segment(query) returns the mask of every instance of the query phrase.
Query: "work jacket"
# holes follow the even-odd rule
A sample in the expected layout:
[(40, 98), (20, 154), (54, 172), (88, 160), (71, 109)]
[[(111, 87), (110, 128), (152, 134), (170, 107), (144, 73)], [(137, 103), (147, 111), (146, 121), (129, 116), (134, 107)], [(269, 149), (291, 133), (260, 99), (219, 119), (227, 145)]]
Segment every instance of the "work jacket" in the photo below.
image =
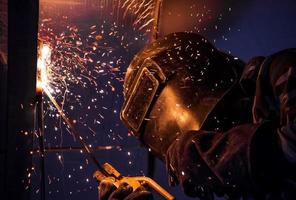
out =
[(192, 131), (180, 135), (170, 146), (166, 155), (166, 163), (171, 185), (180, 184), (186, 194), (190, 196), (197, 196), (203, 199), (211, 199), (215, 196), (221, 196), (230, 199), (287, 199), (296, 199), (296, 49), (287, 49), (265, 58), (261, 57), (254, 58), (246, 65), (240, 80), (240, 85), (249, 97), (253, 99), (253, 122), (236, 125), (225, 131), (206, 130)]

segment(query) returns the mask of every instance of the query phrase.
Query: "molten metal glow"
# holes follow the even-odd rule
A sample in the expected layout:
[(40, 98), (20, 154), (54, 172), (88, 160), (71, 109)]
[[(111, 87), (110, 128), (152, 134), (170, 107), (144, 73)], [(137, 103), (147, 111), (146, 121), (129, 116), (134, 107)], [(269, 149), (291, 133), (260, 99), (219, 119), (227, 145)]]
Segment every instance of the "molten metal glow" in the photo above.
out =
[(40, 50), (37, 62), (37, 76), (36, 87), (36, 91), (38, 94), (42, 93), (43, 90), (46, 85), (47, 85), (48, 81), (47, 74), (48, 72), (47, 67), (50, 62), (51, 49), (49, 45), (42, 45), (40, 49)]

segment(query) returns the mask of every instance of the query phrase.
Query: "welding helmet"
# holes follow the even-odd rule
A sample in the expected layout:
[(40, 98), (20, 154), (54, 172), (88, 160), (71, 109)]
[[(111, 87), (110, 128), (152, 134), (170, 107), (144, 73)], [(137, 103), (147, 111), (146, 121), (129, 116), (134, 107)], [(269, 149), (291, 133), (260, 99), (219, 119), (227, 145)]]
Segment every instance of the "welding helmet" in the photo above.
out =
[(237, 59), (219, 51), (209, 42), (204, 38), (198, 34), (181, 32), (171, 34), (148, 45), (134, 57), (126, 72), (124, 83), (124, 101), (121, 112), (121, 119), (133, 134), (139, 138), (142, 142), (145, 145), (161, 158), (165, 154), (168, 147), (179, 134), (184, 134), (191, 130), (197, 130), (201, 129), (216, 106), (226, 94), (238, 84), (240, 69), (242, 69), (242, 63)]

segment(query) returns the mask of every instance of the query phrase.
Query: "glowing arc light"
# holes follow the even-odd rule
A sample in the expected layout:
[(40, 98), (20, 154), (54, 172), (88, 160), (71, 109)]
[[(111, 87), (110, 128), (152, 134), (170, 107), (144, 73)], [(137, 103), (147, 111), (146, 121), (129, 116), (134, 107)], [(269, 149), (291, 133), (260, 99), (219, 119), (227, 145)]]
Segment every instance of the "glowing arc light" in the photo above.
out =
[(36, 86), (36, 90), (37, 94), (38, 94), (42, 93), (44, 88), (48, 85), (48, 72), (47, 67), (50, 63), (51, 49), (49, 45), (42, 45), (40, 51), (37, 62), (37, 75)]

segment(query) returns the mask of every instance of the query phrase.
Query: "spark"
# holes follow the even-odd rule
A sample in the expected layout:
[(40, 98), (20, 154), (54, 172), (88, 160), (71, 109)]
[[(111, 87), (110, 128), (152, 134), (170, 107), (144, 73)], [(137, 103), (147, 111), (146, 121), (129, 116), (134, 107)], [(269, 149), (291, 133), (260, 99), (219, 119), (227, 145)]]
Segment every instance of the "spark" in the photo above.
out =
[[(112, 16), (106, 17), (102, 16), (96, 21), (89, 21), (85, 24), (73, 22), (71, 14), (67, 13), (51, 14), (55, 12), (41, 12), (41, 18), (39, 26), (39, 38), (41, 42), (38, 56), (36, 92), (43, 93), (44, 105), (44, 115), (46, 127), (45, 140), (46, 148), (61, 147), (69, 142), (77, 142), (68, 124), (72, 124), (83, 133), (82, 138), (88, 142), (87, 147), (101, 150), (129, 152), (129, 158), (134, 159), (132, 149), (118, 146), (118, 142), (129, 137), (127, 133), (120, 133), (116, 130), (119, 125), (119, 108), (122, 96), (121, 92), (124, 72), (132, 57), (149, 41), (153, 23), (154, 7), (153, 0), (137, 0), (117, 1), (99, 1), (105, 13), (113, 6)], [(63, 153), (59, 152), (54, 159), (66, 170), (67, 165), (63, 163), (67, 160)], [(87, 170), (90, 161), (85, 158), (84, 163), (80, 163), (76, 166), (76, 170)], [(72, 171), (63, 174), (72, 181), (76, 180)], [(101, 141), (110, 143), (102, 149), (97, 148)], [(63, 179), (52, 176), (51, 182), (58, 182)], [(76, 118), (67, 124), (68, 116)], [(59, 191), (52, 189), (47, 192), (51, 194)], [(130, 160), (126, 163), (130, 165), (135, 162)], [(86, 183), (91, 181), (86, 177), (84, 179)], [(81, 154), (86, 153), (80, 149)], [(51, 9), (50, 6), (43, 9)]]
[(39, 57), (38, 55), (37, 66), (37, 75), (36, 88), (36, 92), (38, 93), (42, 93), (44, 87), (47, 85), (48, 81), (48, 72), (47, 67), (50, 62), (50, 58), (51, 52), (50, 46), (45, 44), (41, 44), (41, 48)]

